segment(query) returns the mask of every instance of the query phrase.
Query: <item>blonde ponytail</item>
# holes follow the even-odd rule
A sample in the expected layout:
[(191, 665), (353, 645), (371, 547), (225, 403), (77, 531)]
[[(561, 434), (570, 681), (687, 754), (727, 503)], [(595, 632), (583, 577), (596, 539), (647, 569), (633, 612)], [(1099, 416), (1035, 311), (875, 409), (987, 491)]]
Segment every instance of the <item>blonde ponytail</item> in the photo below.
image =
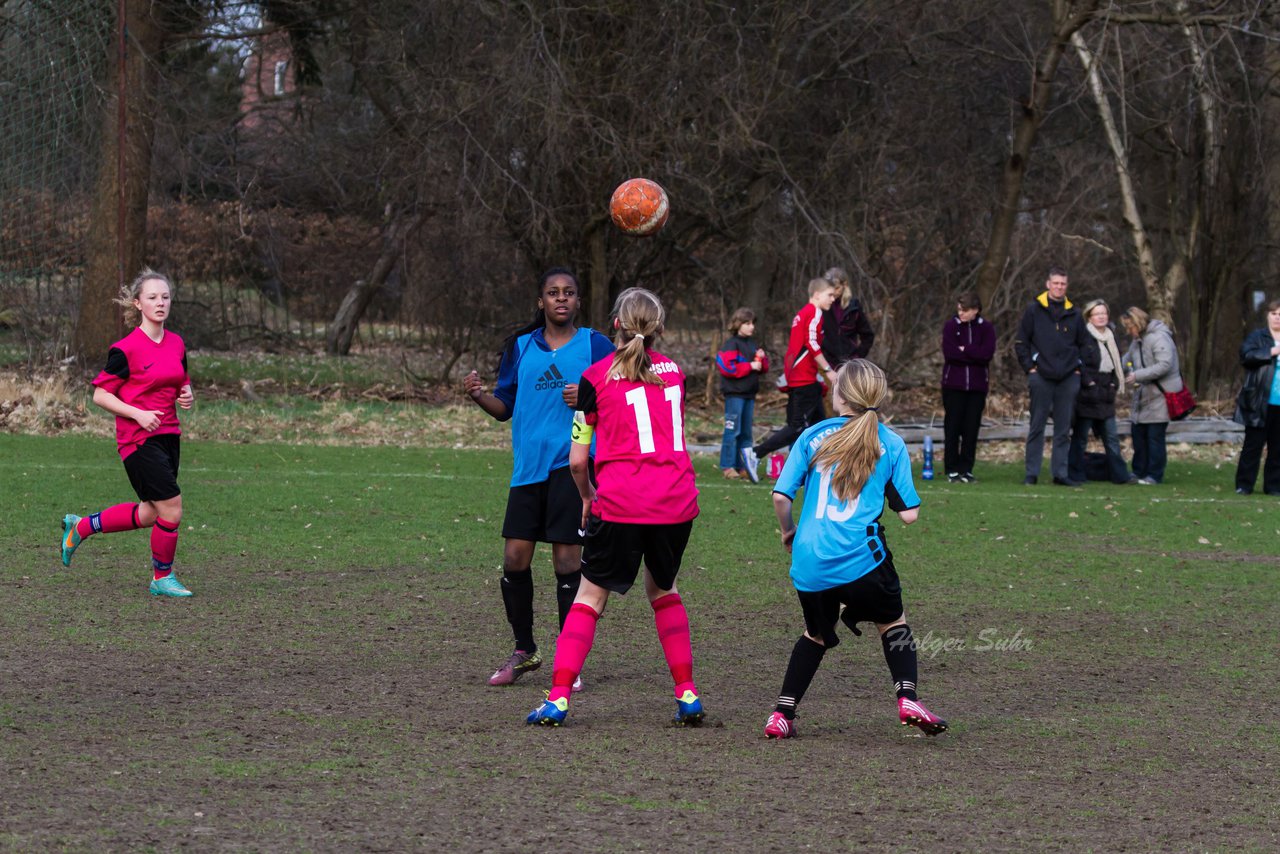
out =
[(618, 297), (613, 310), (617, 330), (616, 337), (617, 350), (611, 364), (609, 375), (650, 384), (665, 385), (664, 381), (653, 371), (648, 349), (663, 330), (665, 319), (665, 311), (658, 297), (646, 289), (636, 287), (624, 290)]
[(831, 481), (831, 491), (838, 500), (846, 501), (858, 495), (881, 458), (880, 448), (878, 408), (888, 394), (887, 378), (882, 369), (867, 360), (855, 359), (845, 363), (840, 369), (834, 387), (834, 396), (848, 407), (850, 415), (845, 425), (824, 440), (812, 463), (816, 469), (834, 469)]

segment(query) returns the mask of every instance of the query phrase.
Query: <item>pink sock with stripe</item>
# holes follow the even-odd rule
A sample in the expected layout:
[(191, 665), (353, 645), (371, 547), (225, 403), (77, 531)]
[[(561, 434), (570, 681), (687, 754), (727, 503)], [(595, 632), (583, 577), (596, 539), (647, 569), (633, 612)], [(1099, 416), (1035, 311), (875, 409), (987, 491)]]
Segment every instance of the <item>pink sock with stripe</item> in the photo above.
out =
[(179, 523), (157, 518), (151, 532), (151, 546), (153, 554), (153, 578), (158, 579), (168, 576), (172, 571), (172, 565), (176, 551), (178, 536)]
[(692, 677), (693, 668), (690, 629), (686, 610), (678, 593), (672, 593), (655, 600), (651, 603), (658, 635), (674, 682), (674, 692), (677, 699), (683, 696), (686, 689), (698, 693)]
[(95, 533), (110, 533), (134, 530), (140, 527), (137, 515), (139, 505), (135, 503), (121, 503), (80, 519), (76, 526), (77, 534), (83, 539)]
[(570, 697), (573, 683), (581, 672), (594, 641), (599, 614), (590, 606), (583, 603), (575, 603), (570, 608), (556, 643), (552, 680), (553, 686), (548, 695), (548, 700), (553, 701)]

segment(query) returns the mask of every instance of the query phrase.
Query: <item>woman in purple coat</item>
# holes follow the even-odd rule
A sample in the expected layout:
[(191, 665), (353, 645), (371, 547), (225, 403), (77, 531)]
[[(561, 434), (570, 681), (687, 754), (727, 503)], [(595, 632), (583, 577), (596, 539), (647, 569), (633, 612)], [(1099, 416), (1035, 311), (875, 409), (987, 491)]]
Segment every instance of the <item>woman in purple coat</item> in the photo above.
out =
[(981, 302), (975, 293), (964, 293), (959, 297), (956, 315), (947, 321), (942, 332), (942, 349), (944, 360), (942, 379), (942, 395), (945, 414), (944, 423), (944, 459), (949, 482), (974, 482), (973, 469), (977, 440), (989, 387), (988, 367), (995, 353), (996, 333), (993, 326), (980, 316)]

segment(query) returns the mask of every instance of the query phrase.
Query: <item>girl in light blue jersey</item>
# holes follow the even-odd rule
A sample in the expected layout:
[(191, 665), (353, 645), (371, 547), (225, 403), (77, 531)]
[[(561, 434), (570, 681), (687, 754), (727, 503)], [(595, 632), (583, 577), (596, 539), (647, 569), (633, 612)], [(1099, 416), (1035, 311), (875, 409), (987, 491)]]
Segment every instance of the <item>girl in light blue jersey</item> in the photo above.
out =
[[(835, 625), (842, 620), (857, 635), (857, 622), (875, 622), (898, 699), (899, 721), (935, 735), (946, 730), (947, 723), (927, 710), (916, 697), (917, 662), (916, 645), (903, 610), (901, 588), (880, 518), (887, 506), (907, 525), (916, 521), (920, 501), (913, 485), (909, 456), (903, 439), (879, 421), (878, 410), (888, 391), (885, 373), (871, 362), (857, 358), (841, 366), (834, 385), (834, 405), (838, 416), (811, 426), (798, 437), (774, 489), (773, 498), (784, 547), (793, 555), (790, 575), (799, 597), (806, 630), (795, 644), (775, 709), (766, 722), (765, 737), (782, 739), (796, 735), (795, 711), (828, 649), (839, 644)], [(804, 496), (798, 521), (793, 519), (793, 500), (803, 486)]]
[(579, 587), (582, 536), (578, 529), (582, 504), (569, 470), (570, 437), (579, 378), (587, 367), (615, 350), (612, 342), (600, 333), (574, 324), (580, 304), (579, 282), (567, 268), (554, 267), (541, 276), (535, 320), (506, 339), (493, 394), (486, 392), (477, 371), (464, 378), (464, 389), (471, 399), (494, 419), (512, 422), (513, 469), (502, 533), (505, 541), (500, 587), (506, 614), (514, 635), (514, 650), (489, 678), (490, 686), (510, 685), (543, 663), (534, 636), (532, 561), (537, 542), (551, 543), (561, 627)]

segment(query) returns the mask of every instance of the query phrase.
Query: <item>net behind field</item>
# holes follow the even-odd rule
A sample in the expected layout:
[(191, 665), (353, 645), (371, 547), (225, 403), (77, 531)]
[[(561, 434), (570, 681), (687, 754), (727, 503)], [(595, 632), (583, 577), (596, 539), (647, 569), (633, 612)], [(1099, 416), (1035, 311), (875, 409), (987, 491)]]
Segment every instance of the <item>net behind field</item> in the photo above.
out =
[(0, 7), (0, 328), (11, 329), (6, 346), (27, 350), (28, 360), (59, 355), (65, 346), (82, 276), (89, 195), (95, 179), (103, 94), (99, 86), (110, 49), (111, 19), (101, 4), (85, 0), (9, 0)]

